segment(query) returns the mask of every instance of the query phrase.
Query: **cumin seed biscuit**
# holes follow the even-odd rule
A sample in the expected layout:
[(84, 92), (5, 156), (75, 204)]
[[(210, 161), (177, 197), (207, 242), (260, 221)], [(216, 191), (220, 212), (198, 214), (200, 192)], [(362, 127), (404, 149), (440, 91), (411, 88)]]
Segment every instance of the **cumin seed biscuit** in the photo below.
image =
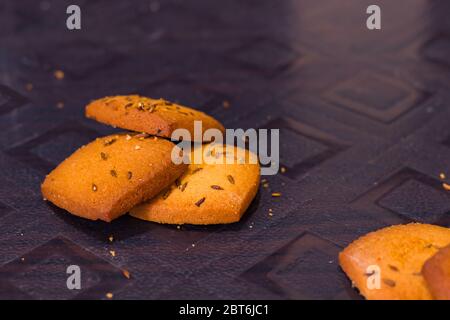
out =
[(186, 164), (176, 165), (171, 161), (171, 154), (174, 144), (163, 139), (140, 134), (120, 134), (100, 138), (79, 149), (64, 161), (47, 176), (41, 187), (44, 198), (75, 215), (89, 219), (110, 221), (125, 213), (137, 204), (156, 195), (163, 189), (168, 186), (188, 168)]
[[(340, 266), (366, 299), (386, 299), (399, 300), (415, 299), (419, 300), (433, 298), (421, 273), (423, 264), (442, 247), (450, 244), (450, 229), (433, 225), (413, 223), (405, 225), (395, 225), (372, 232), (354, 241), (341, 252), (339, 256)], [(367, 282), (369, 276), (367, 267), (376, 265), (380, 268), (381, 284), (380, 288), (369, 289)]]
[(435, 255), (425, 262), (424, 267), (423, 265), (422, 273), (427, 283), (429, 289), (434, 298), (440, 300), (450, 300), (450, 246), (440, 249)]
[[(137, 206), (129, 212), (133, 216), (145, 220), (168, 224), (197, 224), (201, 225), (212, 224), (223, 224), (237, 222), (245, 212), (258, 191), (260, 175), (260, 168), (256, 156), (248, 151), (230, 146), (226, 147), (221, 146), (215, 149), (205, 158), (200, 158), (200, 164), (191, 163), (186, 173), (182, 176), (170, 187), (164, 191), (158, 196), (146, 203)], [(224, 164), (208, 164), (212, 158), (218, 159), (222, 157)], [(231, 164), (226, 162), (227, 157), (233, 158), (235, 163)], [(191, 155), (191, 161), (194, 154), (194, 150)], [(230, 151), (234, 149), (234, 155)], [(253, 164), (249, 163), (252, 158)]]
[(194, 121), (202, 121), (202, 135), (208, 129), (214, 128), (219, 130), (223, 133), (226, 131), (222, 124), (210, 116), (200, 111), (187, 107), (172, 103), (163, 99), (153, 99), (137, 95), (129, 95), (127, 96), (115, 96), (102, 98), (94, 101), (87, 105), (86, 110), (86, 116), (100, 122), (121, 128), (156, 135), (161, 137), (170, 138), (173, 131), (180, 128), (187, 129), (191, 135), (192, 141), (195, 141), (194, 132)]

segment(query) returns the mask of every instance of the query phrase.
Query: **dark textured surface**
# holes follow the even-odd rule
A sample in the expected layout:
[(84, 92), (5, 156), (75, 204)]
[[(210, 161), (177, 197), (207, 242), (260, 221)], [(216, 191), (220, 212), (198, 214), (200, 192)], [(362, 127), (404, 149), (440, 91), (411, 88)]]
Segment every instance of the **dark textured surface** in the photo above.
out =
[[(73, 1), (0, 1), (0, 165), (0, 298), (104, 298), (105, 292), (113, 292), (115, 298), (194, 298), (359, 299), (337, 264), (337, 253), (359, 235), (391, 224), (418, 221), (450, 226), (450, 194), (442, 188), (439, 172), (450, 174), (450, 3), (446, 1), (407, 0), (399, 1), (378, 1), (382, 8), (382, 31), (368, 31), (365, 26), (367, 1), (313, 0), (183, 1), (76, 1), (82, 8), (82, 31), (70, 32), (65, 27), (65, 8)], [(226, 226), (176, 228), (148, 223), (125, 216), (110, 224), (81, 220), (42, 201), (39, 186), (46, 173), (80, 145), (114, 130), (83, 118), (83, 107), (90, 99), (120, 93), (134, 93), (176, 100), (211, 113), (229, 127), (272, 127), (281, 129), (281, 158), (288, 172), (268, 178), (269, 189), (263, 188), (242, 222)], [(82, 291), (67, 291), (65, 270), (69, 264), (79, 264), (82, 270)], [(56, 80), (52, 73), (59, 68), (65, 72), (64, 80)], [(124, 278), (120, 269), (130, 270), (131, 279)], [(270, 198), (271, 191), (283, 192), (280, 198)], [(26, 83), (33, 83), (33, 91), (26, 90)], [(222, 107), (225, 100), (231, 104), (229, 108)], [(116, 241), (107, 242), (112, 233)], [(116, 250), (113, 258), (108, 250)]]

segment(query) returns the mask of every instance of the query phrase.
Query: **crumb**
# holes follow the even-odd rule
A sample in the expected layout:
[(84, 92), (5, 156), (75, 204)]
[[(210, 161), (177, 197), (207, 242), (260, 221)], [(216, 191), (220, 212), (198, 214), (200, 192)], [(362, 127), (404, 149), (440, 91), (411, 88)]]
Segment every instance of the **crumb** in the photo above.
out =
[(281, 195), (281, 193), (279, 192), (273, 192), (272, 195), (272, 197), (280, 197)]
[(33, 90), (33, 84), (31, 83), (27, 83), (25, 86), (26, 91), (30, 91), (29, 92)]
[(440, 173), (439, 177), (441, 177), (439, 178), (443, 180), (446, 179), (446, 175), (444, 173)]
[(113, 250), (111, 250), (109, 251), (112, 257), (115, 257), (116, 255), (115, 251)]
[(65, 75), (63, 71), (59, 70), (55, 70), (57, 71), (54, 71), (54, 77), (58, 80), (60, 80), (64, 79)]
[(56, 106), (59, 110), (60, 109), (64, 108), (64, 102), (58, 102)]
[(21, 259), (22, 262), (26, 260), (25, 259), (23, 256)]
[(137, 150), (141, 149), (141, 146), (137, 145), (135, 146), (135, 150)]
[(225, 109), (227, 109), (231, 106), (230, 105), (229, 101), (224, 100), (222, 104)]
[(179, 225), (177, 225), (177, 229), (180, 230), (181, 228), (181, 226)]
[(126, 140), (129, 141), (132, 137), (128, 134), (126, 136)]
[(281, 169), (281, 173), (285, 173), (286, 172), (286, 168), (285, 167), (281, 167), (280, 171)]
[(107, 292), (109, 293), (106, 293), (106, 298), (111, 299), (113, 298), (113, 294), (111, 292)]
[(450, 191), (450, 185), (446, 183), (443, 183), (443, 186), (445, 190)]
[(127, 279), (130, 279), (131, 276), (129, 271), (125, 269), (124, 270), (123, 268), (122, 273)]
[(268, 188), (269, 186), (269, 184), (268, 183), (264, 183), (263, 186), (264, 188)]
[(113, 235), (110, 235), (108, 239), (110, 241), (108, 242), (113, 242), (114, 240), (114, 239)]
[(194, 243), (190, 246), (195, 247), (196, 245)]

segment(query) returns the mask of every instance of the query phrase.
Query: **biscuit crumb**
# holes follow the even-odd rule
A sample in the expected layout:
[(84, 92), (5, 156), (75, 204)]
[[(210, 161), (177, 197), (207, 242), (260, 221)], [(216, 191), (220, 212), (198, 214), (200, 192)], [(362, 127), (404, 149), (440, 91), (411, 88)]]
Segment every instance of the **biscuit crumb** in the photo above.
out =
[(285, 173), (287, 171), (285, 167), (281, 167), (280, 171), (282, 172), (280, 173)]
[(281, 193), (279, 192), (273, 192), (272, 195), (272, 197), (280, 197), (281, 195)]
[(56, 104), (57, 109), (63, 109), (64, 107), (64, 102), (61, 101)]
[(141, 149), (141, 146), (137, 145), (135, 146), (135, 150), (137, 150)]
[(230, 106), (230, 102), (226, 100), (222, 103), (223, 108), (228, 109)]
[(59, 70), (55, 70), (57, 71), (54, 71), (54, 77), (58, 80), (60, 80), (64, 79), (65, 75), (63, 71)]
[(26, 91), (32, 91), (33, 89), (33, 84), (31, 83), (27, 83), (25, 86)]
[(446, 179), (446, 175), (444, 173), (440, 173), (439, 177), (441, 177), (439, 178), (443, 180)]
[(262, 187), (267, 189), (269, 186), (269, 184), (268, 183), (264, 183), (263, 185), (264, 186)]
[(125, 269), (124, 270), (123, 268), (122, 273), (127, 279), (130, 279), (131, 276), (129, 271)]
[(106, 298), (111, 299), (113, 298), (113, 294), (111, 292), (107, 292), (109, 293), (106, 293)]
[(446, 183), (443, 183), (443, 186), (445, 190), (450, 191), (450, 185)]
[(132, 138), (128, 133), (126, 136), (126, 140), (128, 141), (132, 139)]
[(23, 256), (21, 259), (22, 262), (26, 260), (25, 259)]
[(109, 252), (113, 258), (114, 256), (115, 258), (116, 254), (114, 250), (110, 250)]
[(108, 239), (110, 241), (108, 242), (113, 242), (114, 240), (114, 239), (113, 235), (110, 235)]

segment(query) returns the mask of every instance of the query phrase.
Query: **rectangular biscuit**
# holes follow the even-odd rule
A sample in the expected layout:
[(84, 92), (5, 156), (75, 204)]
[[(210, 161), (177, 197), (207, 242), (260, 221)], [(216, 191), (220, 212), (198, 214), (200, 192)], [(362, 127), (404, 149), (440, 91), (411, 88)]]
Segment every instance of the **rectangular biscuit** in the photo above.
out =
[(171, 161), (171, 154), (174, 144), (163, 139), (133, 134), (119, 134), (100, 138), (79, 149), (64, 161), (47, 176), (41, 187), (44, 198), (75, 215), (94, 220), (100, 219), (108, 222), (122, 215), (137, 204), (154, 196), (169, 185), (187, 169), (186, 164), (176, 165)]

